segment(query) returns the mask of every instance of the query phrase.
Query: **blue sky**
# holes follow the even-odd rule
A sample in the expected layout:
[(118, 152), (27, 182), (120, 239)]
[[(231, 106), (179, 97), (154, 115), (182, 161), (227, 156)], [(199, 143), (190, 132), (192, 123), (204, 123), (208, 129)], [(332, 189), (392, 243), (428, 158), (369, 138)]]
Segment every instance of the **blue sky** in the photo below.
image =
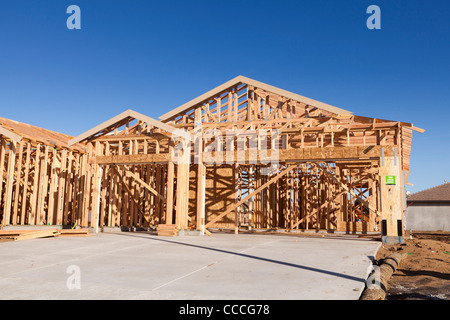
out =
[[(321, 101), (349, 110), (358, 115), (408, 122), (427, 130), (425, 134), (414, 134), (412, 151), (410, 181), (415, 186), (406, 188), (414, 192), (443, 183), (444, 179), (450, 180), (448, 119), (450, 115), (450, 34), (450, 1), (379, 0), (253, 1), (147, 1), (141, 0), (125, 1), (77, 0), (27, 1), (1, 1), (0, 12), (0, 116), (28, 123), (75, 136), (129, 108), (155, 118), (238, 75), (242, 75)], [(381, 30), (370, 30), (366, 27), (367, 7), (374, 4), (381, 8)], [(81, 30), (68, 30), (66, 8), (73, 3), (81, 8)]]

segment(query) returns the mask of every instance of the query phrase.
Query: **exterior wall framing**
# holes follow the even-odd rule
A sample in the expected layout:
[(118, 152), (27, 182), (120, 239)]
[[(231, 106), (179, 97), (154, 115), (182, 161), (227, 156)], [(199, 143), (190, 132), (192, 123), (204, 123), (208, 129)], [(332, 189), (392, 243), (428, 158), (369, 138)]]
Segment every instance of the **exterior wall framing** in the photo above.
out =
[[(0, 172), (5, 176), (0, 186), (2, 224), (76, 224), (82, 226), (136, 227), (149, 228), (164, 224), (175, 224), (182, 229), (196, 229), (208, 234), (208, 228), (249, 229), (280, 230), (319, 230), (353, 232), (379, 232), (388, 237), (402, 237), (404, 186), (408, 181), (412, 131), (425, 132), (408, 123), (357, 116), (350, 112), (240, 76), (161, 116), (159, 122), (130, 109), (75, 138), (64, 136), (65, 142), (55, 146), (47, 140), (20, 139), (0, 130)], [(386, 176), (396, 176), (396, 184), (388, 186), (385, 182)], [(276, 163), (271, 162), (276, 154)]]
[[(76, 145), (70, 148), (67, 143), (70, 137), (60, 134), (7, 119), (0, 118), (3, 132), (0, 136), (0, 174), (2, 174), (2, 180), (0, 184), (0, 212), (1, 226), (12, 225), (58, 225), (74, 223), (77, 218), (81, 197), (77, 198), (78, 189), (73, 187), (75, 181), (81, 178), (74, 172), (82, 172), (78, 169), (81, 158), (86, 157), (83, 146)], [(4, 130), (12, 130), (16, 136), (9, 136)]]

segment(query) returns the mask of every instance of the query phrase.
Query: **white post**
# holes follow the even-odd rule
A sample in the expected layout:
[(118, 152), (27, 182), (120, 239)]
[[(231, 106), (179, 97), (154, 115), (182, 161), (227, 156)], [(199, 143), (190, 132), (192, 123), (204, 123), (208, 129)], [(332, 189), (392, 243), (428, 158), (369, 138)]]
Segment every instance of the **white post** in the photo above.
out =
[(98, 233), (100, 220), (99, 218), (100, 214), (101, 204), (101, 184), (103, 168), (101, 165), (100, 167), (98, 181), (98, 207), (96, 219), (96, 226), (95, 233)]
[(201, 211), (202, 217), (202, 230), (201, 235), (203, 236), (205, 233), (205, 219), (206, 221), (205, 214), (205, 200), (206, 196), (205, 196), (206, 178), (206, 171), (205, 173), (206, 168), (204, 166), (203, 168), (203, 174), (201, 178), (203, 179), (203, 183), (202, 198), (202, 203), (201, 207), (202, 213)]

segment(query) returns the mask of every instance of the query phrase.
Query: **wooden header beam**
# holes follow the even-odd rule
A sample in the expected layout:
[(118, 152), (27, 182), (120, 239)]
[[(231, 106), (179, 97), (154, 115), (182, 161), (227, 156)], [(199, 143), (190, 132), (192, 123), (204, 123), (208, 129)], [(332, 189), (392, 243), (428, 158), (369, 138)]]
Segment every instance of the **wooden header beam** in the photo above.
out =
[[(383, 150), (385, 156), (394, 156), (394, 148), (397, 146), (356, 146), (334, 147), (314, 147), (302, 148), (282, 149), (278, 150), (278, 155), (277, 157), (279, 162), (294, 161), (338, 161), (355, 159), (359, 160), (378, 159), (382, 156)], [(246, 150), (244, 151), (203, 153), (202, 155), (204, 164), (214, 163), (215, 161), (225, 163), (267, 163), (277, 160), (270, 150), (262, 152), (259, 150)]]
[(92, 161), (99, 165), (129, 165), (138, 164), (161, 163), (166, 163), (170, 161), (171, 157), (169, 153), (163, 153), (161, 154), (148, 154), (126, 155), (118, 155), (98, 156), (94, 157)]
[[(272, 154), (270, 149), (266, 153), (262, 153), (261, 150), (251, 150), (239, 151), (202, 153), (204, 164), (223, 163), (268, 163), (273, 160), (282, 162), (291, 161), (333, 161), (358, 160), (379, 159), (382, 155), (384, 149), (384, 156), (394, 156), (394, 150), (395, 146), (351, 146), (349, 147), (319, 147), (291, 149), (280, 149), (278, 152), (278, 159), (272, 159)], [(116, 155), (101, 156), (97, 156), (93, 158), (92, 162), (100, 165), (111, 165), (116, 164), (124, 165), (156, 163), (167, 163), (171, 161), (171, 153), (161, 153), (159, 154)]]

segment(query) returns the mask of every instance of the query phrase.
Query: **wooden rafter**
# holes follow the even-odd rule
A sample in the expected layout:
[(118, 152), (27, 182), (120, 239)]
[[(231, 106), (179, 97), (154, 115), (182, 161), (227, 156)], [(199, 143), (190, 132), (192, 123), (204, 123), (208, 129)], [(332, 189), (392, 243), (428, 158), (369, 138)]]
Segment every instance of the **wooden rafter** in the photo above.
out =
[(122, 123), (124, 121), (128, 121), (132, 119), (136, 119), (163, 130), (181, 137), (190, 141), (192, 138), (189, 133), (144, 115), (139, 113), (132, 110), (127, 110), (122, 113), (89, 130), (70, 140), (69, 143), (70, 146), (90, 139), (97, 136), (99, 134), (103, 135), (113, 130), (118, 123)]
[(215, 88), (192, 100), (169, 112), (159, 117), (163, 121), (169, 120), (171, 118), (194, 107), (199, 104), (233, 87), (242, 83), (248, 86), (252, 86), (281, 96), (285, 98), (290, 99), (325, 110), (334, 114), (349, 114), (350, 112), (303, 96), (266, 84), (243, 76), (239, 76)]

